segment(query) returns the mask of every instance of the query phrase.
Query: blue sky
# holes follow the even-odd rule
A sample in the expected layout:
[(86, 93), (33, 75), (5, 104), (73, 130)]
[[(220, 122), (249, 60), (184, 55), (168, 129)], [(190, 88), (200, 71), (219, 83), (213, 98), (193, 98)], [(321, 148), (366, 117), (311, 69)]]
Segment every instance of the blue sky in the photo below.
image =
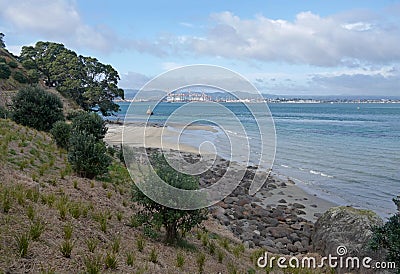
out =
[(60, 42), (80, 54), (93, 56), (105, 63), (109, 63), (119, 71), (121, 78), (120, 85), (124, 88), (139, 88), (153, 77), (171, 68), (198, 63), (224, 66), (245, 76), (263, 93), (299, 95), (400, 95), (400, 2), (387, 0), (375, 1), (266, 1), (164, 1), (24, 0), (0, 0), (0, 32), (6, 33), (5, 41), (8, 49), (18, 55), (22, 45), (32, 45), (39, 40)]

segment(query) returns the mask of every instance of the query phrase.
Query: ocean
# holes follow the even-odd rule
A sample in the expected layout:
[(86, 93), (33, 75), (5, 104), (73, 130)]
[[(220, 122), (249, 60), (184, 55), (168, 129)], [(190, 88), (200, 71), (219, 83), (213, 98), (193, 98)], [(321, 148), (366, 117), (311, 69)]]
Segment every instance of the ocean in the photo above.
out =
[[(291, 104), (268, 104), (274, 121), (276, 132), (276, 152), (273, 172), (281, 176), (289, 177), (305, 190), (340, 205), (349, 205), (373, 210), (385, 218), (397, 211), (391, 199), (400, 194), (400, 104)], [(214, 124), (203, 121), (222, 117), (226, 114), (216, 110), (214, 105), (207, 103), (191, 104), (190, 111), (181, 112), (182, 121), (202, 119), (196, 123), (211, 124), (217, 132), (203, 131), (185, 131), (181, 137), (180, 142), (196, 146), (207, 140), (214, 144), (219, 155), (223, 157), (229, 157), (229, 149), (226, 145), (226, 135)], [(246, 132), (246, 138), (253, 144), (252, 153), (257, 153), (258, 129), (252, 115), (244, 105), (239, 103), (221, 103), (238, 117)], [(185, 103), (160, 103), (154, 108), (151, 122), (163, 123)], [(145, 113), (150, 103), (134, 103), (135, 113)], [(146, 115), (134, 115), (128, 114), (125, 121), (146, 121)], [(120, 103), (121, 109), (117, 117), (123, 120), (130, 103)], [(264, 111), (261, 104), (253, 103), (253, 112)], [(230, 124), (231, 119), (227, 117), (225, 124)], [(179, 118), (175, 118), (175, 122), (179, 122)]]

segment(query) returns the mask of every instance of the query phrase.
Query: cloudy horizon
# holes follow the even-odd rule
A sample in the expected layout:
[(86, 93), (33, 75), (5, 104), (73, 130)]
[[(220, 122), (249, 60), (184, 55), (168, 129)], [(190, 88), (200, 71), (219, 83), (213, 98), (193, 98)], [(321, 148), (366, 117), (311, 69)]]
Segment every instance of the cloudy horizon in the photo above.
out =
[(279, 1), (255, 1), (250, 4), (206, 1), (199, 3), (189, 3), (182, 1), (150, 1), (138, 3), (123, 1), (114, 4), (106, 1), (40, 0), (25, 1), (21, 0), (10, 1), (0, 0), (0, 32), (4, 32), (7, 49), (18, 55), (22, 45), (32, 45), (41, 40), (59, 42), (81, 54), (93, 56), (117, 69), (121, 77), (120, 87), (137, 90), (153, 77), (170, 69), (190, 64), (209, 64), (226, 67), (244, 76), (263, 93), (282, 95), (355, 95), (400, 96), (400, 4), (393, 1), (338, 1), (322, 4), (318, 1)]

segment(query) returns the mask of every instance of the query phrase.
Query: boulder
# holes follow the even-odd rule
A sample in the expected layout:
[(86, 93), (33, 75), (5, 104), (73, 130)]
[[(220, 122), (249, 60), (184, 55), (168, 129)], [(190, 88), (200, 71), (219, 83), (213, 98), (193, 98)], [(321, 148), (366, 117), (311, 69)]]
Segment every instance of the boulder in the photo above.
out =
[[(340, 206), (342, 207), (335, 207), (330, 209), (321, 216), (314, 225), (314, 229), (311, 233), (312, 250), (324, 256), (332, 255), (336, 257), (339, 246), (344, 246), (347, 250), (345, 252), (346, 256), (356, 256), (360, 257), (369, 256), (371, 257), (372, 253), (368, 248), (368, 243), (372, 235), (372, 228), (375, 226), (382, 225), (383, 221), (374, 211), (357, 209), (350, 207)], [(343, 254), (343, 249), (341, 251)]]

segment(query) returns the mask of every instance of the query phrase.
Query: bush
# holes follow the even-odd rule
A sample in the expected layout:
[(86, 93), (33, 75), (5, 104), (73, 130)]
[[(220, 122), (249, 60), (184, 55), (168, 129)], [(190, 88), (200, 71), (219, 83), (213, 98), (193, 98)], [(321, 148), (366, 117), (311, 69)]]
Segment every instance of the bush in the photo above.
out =
[(11, 71), (8, 65), (4, 63), (0, 63), (0, 79), (8, 79), (10, 77), (11, 73)]
[(53, 127), (50, 132), (53, 136), (55, 140), (57, 145), (62, 148), (67, 149), (68, 147), (72, 127), (68, 124), (63, 121), (57, 121), (53, 126)]
[(108, 130), (106, 126), (105, 127), (105, 122), (97, 113), (80, 112), (73, 118), (72, 123), (72, 128), (74, 131), (81, 132), (85, 132), (89, 135), (93, 135), (96, 139), (98, 141), (103, 139)]
[[(202, 209), (194, 210), (183, 210), (170, 208), (155, 202), (148, 197), (134, 184), (133, 187), (133, 201), (138, 203), (142, 208), (139, 214), (143, 216), (148, 224), (159, 226), (163, 225), (166, 231), (166, 235), (165, 239), (167, 243), (176, 243), (181, 237), (183, 235), (194, 227), (200, 224), (202, 221), (207, 219), (207, 210)], [(162, 180), (168, 184), (174, 187), (187, 190), (194, 190), (199, 188), (199, 183), (198, 178), (178, 172), (170, 166), (162, 154), (154, 153), (151, 157), (154, 169)]]
[(9, 113), (7, 109), (1, 106), (0, 107), (0, 119), (7, 119), (7, 118), (9, 115)]
[(12, 114), (13, 121), (23, 125), (32, 127), (38, 130), (48, 131), (52, 128), (54, 123), (64, 119), (63, 114), (63, 106), (61, 100), (55, 95), (45, 91), (38, 87), (28, 87), (21, 89), (13, 99)]
[(105, 145), (102, 141), (98, 141), (94, 136), (89, 134), (85, 132), (73, 132), (69, 141), (69, 146), (68, 159), (74, 171), (81, 176), (87, 178), (92, 179), (97, 176), (102, 174), (107, 173), (109, 165), (111, 164), (111, 158), (107, 154), (107, 150)]
[[(383, 249), (387, 249), (388, 253), (386, 258), (388, 261), (395, 262), (398, 267), (400, 264), (400, 210), (394, 216), (390, 217), (387, 223), (380, 227), (376, 227), (373, 231), (374, 233), (370, 241), (370, 245), (373, 250)], [(396, 198), (398, 199), (392, 199), (397, 206), (399, 210), (400, 208), (400, 197)], [(398, 269), (396, 273), (400, 273), (400, 269)]]
[(12, 68), (17, 68), (18, 66), (18, 65), (14, 60), (13, 62), (12, 60), (8, 62), (8, 66)]
[(18, 70), (14, 72), (13, 72), (12, 76), (17, 82), (18, 80), (18, 82), (23, 84), (28, 83), (29, 79), (20, 71)]

